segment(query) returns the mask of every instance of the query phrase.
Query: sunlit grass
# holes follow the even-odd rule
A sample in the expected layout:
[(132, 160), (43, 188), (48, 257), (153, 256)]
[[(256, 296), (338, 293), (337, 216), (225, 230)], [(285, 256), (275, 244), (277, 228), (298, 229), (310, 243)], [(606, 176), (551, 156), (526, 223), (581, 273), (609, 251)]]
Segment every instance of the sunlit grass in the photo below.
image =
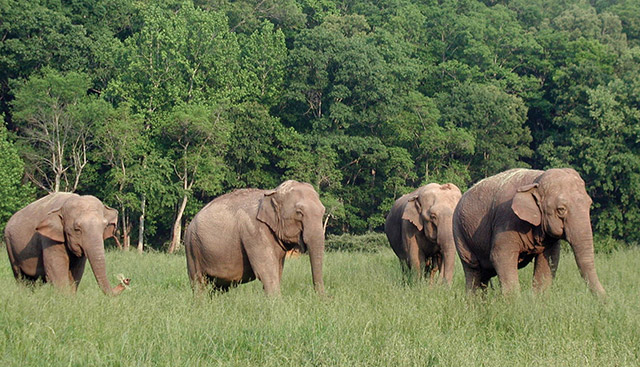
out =
[(554, 286), (544, 295), (536, 296), (531, 290), (531, 266), (520, 271), (522, 288), (521, 296), (506, 299), (501, 296), (496, 280), (486, 295), (472, 297), (465, 294), (461, 268), (458, 262), (452, 290), (419, 282), (410, 285), (403, 281), (398, 261), (390, 250), (373, 253), (330, 252), (325, 257), (325, 281), (329, 298), (320, 298), (313, 293), (308, 258), (304, 256), (286, 261), (281, 298), (266, 299), (259, 282), (242, 285), (226, 294), (198, 298), (192, 295), (187, 276), (184, 256), (155, 253), (141, 255), (111, 251), (107, 253), (108, 273), (113, 284), (119, 272), (132, 278), (132, 289), (115, 299), (101, 295), (89, 268), (76, 296), (61, 295), (48, 285), (30, 288), (15, 284), (6, 256), (0, 256), (0, 364), (4, 366), (48, 365), (187, 366), (224, 365), (251, 366), (358, 366), (426, 366), (430, 365), (447, 366), (625, 366), (640, 365), (640, 249), (618, 251), (597, 257), (597, 270), (609, 296), (603, 303), (589, 293), (570, 254), (564, 252)]

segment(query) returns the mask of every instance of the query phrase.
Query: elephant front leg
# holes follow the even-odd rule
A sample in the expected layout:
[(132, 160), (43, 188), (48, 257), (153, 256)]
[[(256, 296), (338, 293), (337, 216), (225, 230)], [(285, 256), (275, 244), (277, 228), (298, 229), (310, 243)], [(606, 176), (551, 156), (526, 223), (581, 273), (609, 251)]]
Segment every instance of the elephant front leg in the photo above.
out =
[(535, 259), (533, 283), (534, 290), (537, 292), (543, 292), (548, 289), (554, 279), (558, 264), (560, 251), (560, 245), (558, 241), (556, 243), (546, 248), (545, 251), (537, 255)]
[(417, 240), (415, 236), (410, 236), (405, 238), (404, 239), (404, 243), (408, 257), (407, 262), (409, 266), (411, 273), (418, 279), (423, 278), (426, 267), (426, 259), (424, 254), (421, 250)]
[(274, 239), (263, 239), (262, 243), (250, 241), (249, 243), (245, 243), (245, 249), (252, 269), (257, 279), (262, 282), (264, 291), (268, 296), (276, 296), (280, 294), (281, 270), (281, 263), (275, 253), (277, 244)]
[(498, 276), (502, 287), (502, 291), (505, 295), (518, 292), (520, 288), (517, 267), (519, 254), (519, 250), (508, 244), (499, 242), (494, 244), (490, 255), (491, 261)]
[(443, 262), (441, 254), (437, 253), (430, 257), (426, 258), (425, 263), (425, 267), (426, 273), (429, 277), (429, 284), (431, 285), (435, 284), (438, 280), (443, 278)]
[(85, 269), (86, 261), (86, 257), (82, 256), (83, 257), (70, 257), (70, 272), (73, 279), (72, 287), (73, 287), (72, 291), (75, 292), (82, 278)]
[(479, 269), (471, 267), (470, 265), (463, 262), (462, 265), (465, 276), (466, 290), (470, 293), (475, 293), (478, 288), (482, 290), (486, 289), (487, 285), (487, 281), (486, 283), (483, 276), (483, 272)]
[(70, 267), (69, 257), (64, 244), (60, 243), (55, 243), (47, 240), (43, 245), (43, 262), (45, 274), (47, 282), (51, 282), (56, 288), (73, 292), (75, 291), (75, 289)]

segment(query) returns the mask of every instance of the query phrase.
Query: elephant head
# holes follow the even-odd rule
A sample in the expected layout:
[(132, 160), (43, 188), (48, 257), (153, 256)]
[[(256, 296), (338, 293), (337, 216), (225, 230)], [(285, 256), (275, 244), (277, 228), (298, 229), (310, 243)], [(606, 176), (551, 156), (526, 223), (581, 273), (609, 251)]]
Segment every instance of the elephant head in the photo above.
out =
[(521, 219), (540, 229), (544, 235), (554, 238), (567, 240), (572, 247), (576, 261), (582, 276), (593, 293), (604, 295), (605, 291), (599, 280), (595, 269), (593, 239), (590, 217), (590, 208), (592, 201), (586, 191), (584, 182), (578, 173), (572, 169), (550, 169), (538, 177), (534, 183), (520, 187), (514, 197), (512, 203), (512, 208), (515, 214)]
[(312, 186), (306, 183), (289, 180), (282, 183), (276, 189), (267, 191), (261, 201), (257, 216), (258, 220), (267, 224), (278, 239), (284, 243), (299, 246), (303, 252), (309, 252), (314, 287), (318, 293), (323, 294), (324, 290), (322, 275), (322, 269), (324, 250), (324, 232), (322, 221), (325, 209), (320, 201), (319, 196)]
[(456, 206), (461, 197), (461, 192), (457, 186), (451, 183), (442, 185), (435, 183), (431, 183), (415, 191), (409, 198), (402, 214), (402, 219), (407, 220), (413, 224), (430, 242), (438, 245), (444, 257), (443, 261), (444, 269), (440, 269), (442, 275), (449, 283), (452, 278), (455, 259), (455, 247), (452, 228), (452, 217)]
[(104, 293), (110, 295), (117, 295), (125, 288), (117, 286), (112, 289), (106, 275), (104, 240), (113, 236), (117, 226), (118, 212), (104, 204), (94, 196), (72, 196), (60, 206), (49, 212), (44, 220), (37, 226), (36, 231), (42, 235), (57, 242), (65, 244), (70, 252), (79, 257), (85, 256), (89, 259), (96, 281)]

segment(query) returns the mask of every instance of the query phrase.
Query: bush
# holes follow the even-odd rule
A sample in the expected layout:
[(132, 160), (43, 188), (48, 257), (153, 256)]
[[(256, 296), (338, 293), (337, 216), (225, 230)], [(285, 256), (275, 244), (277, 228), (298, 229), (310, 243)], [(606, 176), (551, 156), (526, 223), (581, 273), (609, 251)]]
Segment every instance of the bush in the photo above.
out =
[(375, 253), (384, 248), (389, 248), (389, 243), (384, 233), (368, 232), (368, 233), (361, 235), (341, 234), (343, 235), (328, 235), (325, 242), (325, 247), (327, 251), (336, 251), (359, 252)]
[(605, 253), (609, 254), (617, 250), (627, 249), (633, 245), (623, 241), (607, 236), (602, 235), (594, 234), (594, 251), (597, 253)]

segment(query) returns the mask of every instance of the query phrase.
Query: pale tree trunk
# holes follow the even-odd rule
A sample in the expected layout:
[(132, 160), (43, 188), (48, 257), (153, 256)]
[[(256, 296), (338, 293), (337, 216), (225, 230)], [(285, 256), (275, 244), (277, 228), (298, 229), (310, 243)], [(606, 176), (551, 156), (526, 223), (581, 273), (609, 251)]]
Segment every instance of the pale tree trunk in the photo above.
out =
[(115, 233), (113, 237), (116, 243), (117, 248), (120, 250), (122, 250), (122, 245), (119, 239), (119, 233)]
[(139, 221), (139, 230), (138, 243), (137, 250), (138, 248), (138, 253), (142, 253), (144, 249), (144, 231), (145, 219), (146, 199), (146, 195), (143, 194), (141, 204), (141, 213)]
[(173, 228), (172, 239), (170, 247), (168, 252), (171, 253), (175, 252), (179, 247), (181, 239), (181, 223), (182, 219), (188, 200), (188, 196), (189, 195), (185, 194), (178, 210), (174, 224)]
[(323, 234), (326, 234), (326, 229), (328, 225), (328, 222), (330, 218), (332, 215), (333, 214), (329, 213), (326, 216), (326, 217), (323, 224)]
[(123, 249), (124, 251), (128, 251), (130, 247), (130, 226), (129, 222), (128, 217), (126, 214), (126, 210), (124, 207), (122, 208), (123, 214), (122, 230), (123, 238)]
[(125, 225), (123, 225), (123, 250), (125, 251), (129, 251), (131, 243), (130, 236), (131, 229), (131, 225), (132, 224), (128, 223)]

